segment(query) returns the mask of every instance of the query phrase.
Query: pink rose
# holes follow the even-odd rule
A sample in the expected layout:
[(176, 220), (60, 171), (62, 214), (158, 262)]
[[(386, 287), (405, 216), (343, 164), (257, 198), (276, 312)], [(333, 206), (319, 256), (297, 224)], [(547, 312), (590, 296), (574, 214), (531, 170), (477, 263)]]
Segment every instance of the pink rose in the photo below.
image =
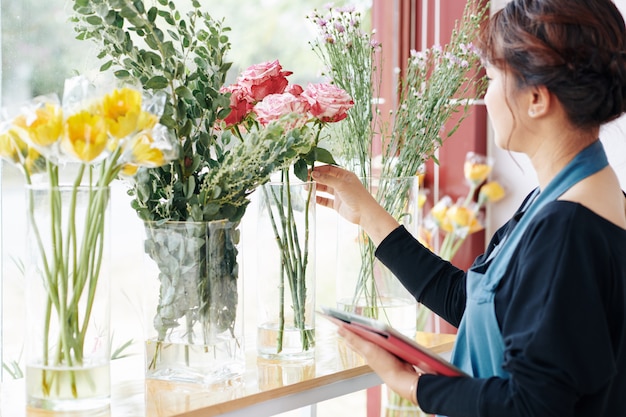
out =
[(253, 65), (241, 73), (236, 82), (247, 90), (253, 102), (263, 100), (268, 94), (280, 94), (284, 92), (288, 84), (287, 76), (293, 73), (289, 71), (283, 71), (278, 59), (274, 61)]
[(292, 84), (288, 86), (285, 91), (287, 93), (289, 93), (295, 96), (300, 96), (304, 90), (303, 89), (300, 85), (296, 84)]
[(354, 103), (351, 97), (342, 89), (332, 84), (325, 83), (309, 84), (301, 96), (307, 99), (311, 107), (310, 111), (313, 116), (323, 122), (337, 122), (347, 117), (347, 111), (352, 107)]
[(224, 120), (227, 126), (231, 126), (240, 123), (252, 110), (253, 106), (248, 97), (247, 91), (237, 84), (234, 84), (220, 89), (220, 92), (225, 93), (231, 93), (230, 100), (230, 107), (231, 111)]
[(285, 128), (288, 130), (303, 126), (308, 120), (309, 104), (307, 100), (289, 93), (284, 93), (280, 94), (272, 94), (267, 96), (255, 105), (253, 110), (257, 115), (257, 119), (261, 125), (265, 126), (272, 122), (277, 121), (283, 116), (294, 113), (297, 115), (296, 119)]

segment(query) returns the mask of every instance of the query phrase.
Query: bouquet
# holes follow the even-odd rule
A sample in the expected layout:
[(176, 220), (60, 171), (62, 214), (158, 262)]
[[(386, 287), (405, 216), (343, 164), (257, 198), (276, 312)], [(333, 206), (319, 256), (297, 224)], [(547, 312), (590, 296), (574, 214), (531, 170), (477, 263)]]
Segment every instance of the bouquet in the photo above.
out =
[[(345, 91), (334, 85), (326, 83), (309, 84), (304, 90), (299, 84), (289, 84), (287, 78), (292, 72), (283, 71), (278, 61), (256, 64), (244, 71), (234, 84), (224, 88), (231, 93), (231, 112), (224, 122), (225, 128), (244, 141), (246, 137), (268, 129), (283, 129), (288, 137), (310, 137), (306, 147), (293, 147), (296, 158), (292, 167), (286, 166), (279, 170), (282, 187), (262, 187), (263, 198), (280, 255), (279, 291), (278, 298), (278, 308), (277, 339), (275, 349), (276, 354), (282, 353), (286, 325), (299, 330), (302, 349), (304, 353), (314, 346), (314, 330), (308, 326), (312, 311), (306, 311), (311, 289), (305, 286), (309, 261), (309, 213), (313, 188), (309, 187), (302, 202), (291, 191), (291, 171), (301, 182), (308, 182), (309, 170), (314, 169), (315, 162), (335, 163), (330, 152), (318, 146), (326, 124), (338, 122), (346, 118), (353, 101)], [(287, 324), (285, 299), (285, 290), (290, 293), (293, 323)], [(303, 230), (298, 230), (295, 220), (297, 210), (303, 212), (305, 225)]]
[[(191, 282), (176, 277), (183, 264), (171, 264), (181, 250), (178, 241), (187, 241), (179, 235), (171, 238), (155, 235), (154, 228), (167, 223), (229, 222), (235, 230), (246, 210), (251, 194), (270, 179), (271, 174), (295, 166), (301, 177), (306, 168), (304, 161), (324, 159), (323, 152), (315, 147), (316, 139), (311, 129), (296, 125), (298, 117), (290, 116), (251, 130), (244, 120), (256, 102), (268, 94), (282, 93), (286, 85), (285, 74), (277, 62), (268, 62), (251, 68), (242, 74), (236, 88), (223, 85), (231, 65), (225, 58), (230, 46), (226, 33), (230, 29), (204, 11), (199, 1), (189, 0), (189, 12), (183, 13), (177, 10), (178, 5), (168, 0), (159, 0), (148, 5), (143, 1), (96, 0), (92, 1), (75, 0), (73, 21), (79, 38), (97, 42), (103, 60), (102, 71), (112, 71), (120, 80), (137, 84), (145, 90), (165, 94), (165, 107), (160, 122), (172, 131), (178, 142), (181, 154), (163, 167), (140, 169), (129, 192), (133, 198), (132, 205), (147, 227), (146, 250), (160, 267), (160, 298), (154, 322), (160, 342), (179, 325), (179, 320), (185, 319), (187, 341), (194, 340), (193, 326), (200, 321), (202, 329), (201, 341), (211, 340), (213, 323), (218, 322), (219, 329), (234, 330), (237, 304), (237, 265), (225, 260), (236, 260), (238, 233), (233, 230), (222, 238), (225, 247), (221, 254), (225, 271), (212, 275), (207, 267), (207, 251), (203, 244), (186, 245), (183, 252), (198, 251), (200, 259), (193, 262), (202, 266), (198, 277)], [(173, 296), (191, 290), (199, 293), (199, 297)], [(293, 118), (295, 126), (283, 121)], [(203, 238), (192, 232), (194, 240)], [(214, 315), (215, 310), (221, 312), (218, 319)], [(213, 295), (207, 288), (217, 288)]]
[[(78, 380), (76, 368), (84, 366), (98, 366), (91, 357), (98, 345), (91, 321), (95, 301), (99, 295), (105, 228), (105, 214), (109, 200), (109, 184), (120, 175), (128, 178), (142, 167), (158, 167), (176, 157), (178, 149), (167, 129), (157, 121), (163, 108), (163, 96), (149, 95), (128, 87), (118, 88), (104, 93), (95, 88), (84, 76), (66, 80), (62, 104), (55, 95), (38, 97), (18, 109), (5, 109), (6, 116), (0, 134), (0, 156), (21, 169), (27, 182), (29, 237), (33, 239), (30, 249), (35, 255), (28, 268), (38, 279), (29, 285), (44, 293), (45, 306), (40, 316), (33, 317), (36, 323), (43, 323), (42, 329), (32, 325), (30, 330), (43, 333), (31, 337), (29, 352), (41, 348), (41, 355), (33, 353), (28, 361), (29, 375), (36, 375), (40, 383), (29, 382), (29, 396), (45, 401), (69, 391), (74, 399), (89, 391), (89, 381)], [(69, 388), (64, 386), (63, 368), (70, 370)], [(108, 337), (108, 326), (100, 329), (102, 336)], [(32, 346), (33, 340), (42, 340), (43, 346)], [(107, 354), (100, 360), (109, 360)], [(80, 200), (84, 193), (86, 202)], [(81, 213), (84, 204), (86, 212)]]

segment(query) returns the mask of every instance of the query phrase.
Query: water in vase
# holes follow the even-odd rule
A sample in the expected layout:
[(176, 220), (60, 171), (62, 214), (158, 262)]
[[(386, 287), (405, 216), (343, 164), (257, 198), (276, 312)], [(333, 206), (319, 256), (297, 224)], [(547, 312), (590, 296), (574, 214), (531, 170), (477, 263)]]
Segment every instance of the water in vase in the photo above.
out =
[(240, 341), (235, 338), (221, 338), (211, 345), (190, 344), (175, 342), (158, 341), (154, 339), (146, 341), (146, 378), (205, 384), (212, 384), (228, 380), (243, 374), (245, 367)]
[(95, 410), (109, 407), (111, 386), (110, 379), (110, 367), (108, 363), (97, 366), (69, 367), (50, 367), (27, 365), (25, 378), (26, 382), (27, 401), (28, 405), (35, 408), (56, 411), (74, 411)]
[(277, 323), (262, 323), (257, 330), (257, 351), (260, 356), (267, 359), (274, 359), (293, 360), (308, 359), (314, 357), (314, 341), (315, 331), (313, 327), (306, 327), (302, 329), (286, 325), (283, 330), (281, 340), (281, 332)]

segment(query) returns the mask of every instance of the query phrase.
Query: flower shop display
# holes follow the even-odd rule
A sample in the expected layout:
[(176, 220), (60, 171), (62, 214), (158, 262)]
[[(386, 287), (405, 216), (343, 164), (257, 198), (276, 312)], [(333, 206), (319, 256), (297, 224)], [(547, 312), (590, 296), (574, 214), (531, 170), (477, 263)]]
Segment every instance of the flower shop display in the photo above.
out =
[[(148, 378), (183, 380), (207, 384), (226, 380), (243, 371), (242, 279), (239, 266), (238, 227), (254, 191), (269, 180), (272, 174), (293, 167), (298, 172), (306, 171), (306, 160), (325, 160), (325, 153), (316, 147), (317, 137), (310, 128), (298, 125), (294, 116), (270, 121), (260, 129), (249, 129), (243, 126), (243, 120), (257, 101), (269, 94), (282, 93), (287, 83), (281, 81), (285, 74), (277, 61), (252, 66), (243, 76), (245, 88), (236, 90), (223, 85), (231, 65), (225, 58), (230, 46), (226, 33), (229, 29), (202, 10), (201, 2), (190, 0), (184, 7), (165, 0), (153, 2), (120, 2), (116, 0), (75, 0), (73, 20), (80, 39), (91, 39), (97, 43), (103, 60), (102, 71), (112, 71), (119, 79), (140, 85), (145, 90), (163, 93), (166, 98), (161, 123), (173, 131), (181, 150), (179, 157), (160, 168), (139, 169), (130, 192), (133, 197), (132, 205), (146, 225), (146, 250), (154, 271), (150, 279), (159, 286), (147, 297), (148, 304), (154, 304), (146, 335), (146, 370)], [(225, 361), (221, 352), (211, 364), (193, 365), (209, 360), (210, 354), (200, 361), (192, 360), (192, 351), (212, 352), (225, 341), (232, 347), (229, 360)], [(207, 242), (216, 240), (208, 233), (199, 236), (199, 230), (212, 230), (211, 222), (228, 223), (230, 231), (218, 235), (216, 244), (223, 245), (220, 249), (209, 248)], [(191, 258), (200, 267), (190, 275), (185, 275)], [(166, 233), (155, 230), (173, 222), (175, 231)], [(227, 268), (217, 274), (211, 267), (216, 261)], [(177, 355), (168, 353), (168, 347), (176, 347)], [(194, 223), (206, 223), (202, 228), (195, 228)], [(209, 259), (221, 255), (222, 260)]]
[[(435, 45), (423, 51), (412, 51), (405, 68), (400, 69), (397, 104), (389, 119), (381, 115), (376, 103), (379, 97), (380, 70), (384, 52), (372, 35), (364, 30), (360, 13), (353, 7), (335, 7), (330, 5), (324, 13), (315, 10), (311, 18), (319, 30), (319, 40), (312, 45), (325, 64), (327, 74), (336, 85), (345, 89), (354, 99), (356, 111), (350, 113), (345, 124), (338, 126), (339, 133), (333, 137), (339, 139), (334, 143), (333, 152), (344, 165), (360, 176), (380, 204), (401, 222), (416, 219), (407, 209), (412, 194), (408, 192), (409, 182), (398, 189), (398, 179), (414, 177), (428, 159), (435, 158), (436, 152), (446, 139), (453, 135), (469, 112), (474, 99), (480, 98), (487, 84), (478, 69), (480, 59), (472, 44), (482, 22), (488, 14), (488, 8), (476, 0), (469, 0), (446, 45)], [(341, 307), (382, 320), (394, 319), (386, 312), (388, 303), (381, 298), (381, 288), (378, 283), (379, 270), (386, 270), (374, 258), (374, 246), (362, 232), (352, 239), (360, 244), (361, 261), (354, 275), (338, 273), (338, 282), (352, 281), (353, 299), (364, 299), (364, 306), (355, 306), (338, 300)], [(417, 328), (416, 324), (402, 330), (412, 337)], [(389, 402), (393, 405), (404, 405), (402, 399), (397, 396)], [(419, 320), (414, 311), (409, 321), (414, 324)], [(409, 229), (417, 237), (418, 228)], [(410, 413), (414, 413), (417, 408), (411, 407)], [(407, 309), (415, 310), (417, 306), (413, 305)], [(338, 297), (343, 292), (338, 288)]]
[[(498, 181), (487, 181), (488, 177), (492, 170), (493, 162), (491, 158), (469, 151), (464, 164), (464, 175), (469, 187), (467, 195), (455, 202), (450, 196), (444, 196), (435, 204), (424, 219), (418, 239), (425, 245), (444, 259), (451, 261), (454, 257), (468, 236), (483, 229), (482, 210), (487, 203), (497, 202), (505, 196), (505, 191)], [(441, 235), (443, 239), (438, 246), (437, 240)]]
[(26, 180), (28, 231), (28, 246), (26, 267), (27, 329), (25, 348), (27, 404), (32, 407), (53, 410), (73, 411), (108, 407), (110, 394), (109, 366), (110, 358), (110, 314), (107, 235), (110, 183), (120, 175), (129, 176), (139, 167), (161, 165), (176, 156), (177, 149), (167, 131), (158, 121), (162, 107), (160, 97), (144, 95), (135, 89), (121, 88), (105, 93), (96, 88), (83, 76), (66, 80), (62, 104), (55, 95), (38, 97), (18, 109), (7, 108), (0, 133), (0, 157), (20, 167)]
[(335, 163), (329, 152), (318, 146), (324, 126), (344, 119), (352, 105), (352, 99), (342, 89), (327, 83), (310, 84), (305, 88), (288, 82), (289, 71), (283, 71), (278, 61), (251, 66), (240, 75), (235, 83), (225, 88), (231, 94), (231, 114), (225, 119), (227, 128), (244, 138), (241, 132), (253, 132), (268, 128), (272, 123), (280, 125), (291, 135), (306, 135), (313, 138), (313, 147), (298, 155), (293, 167), (282, 168), (271, 182), (262, 185), (257, 223), (258, 292), (257, 349), (259, 356), (271, 359), (304, 359), (313, 357), (315, 342), (314, 310), (315, 306), (315, 185), (308, 180), (308, 172), (316, 162)]

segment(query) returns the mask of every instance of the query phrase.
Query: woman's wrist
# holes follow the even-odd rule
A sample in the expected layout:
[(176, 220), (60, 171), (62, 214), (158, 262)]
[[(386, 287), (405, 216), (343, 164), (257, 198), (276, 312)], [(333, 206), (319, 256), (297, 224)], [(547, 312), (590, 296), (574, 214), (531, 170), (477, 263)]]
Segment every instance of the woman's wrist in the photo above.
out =
[(422, 376), (422, 373), (418, 373), (416, 377), (413, 379), (409, 388), (409, 393), (408, 391), (409, 396), (408, 398), (414, 405), (419, 406), (417, 398), (417, 389), (420, 377)]
[(360, 222), (360, 225), (368, 235), (376, 247), (394, 230), (399, 226), (398, 221), (380, 206), (377, 204), (372, 206), (371, 210), (364, 210), (364, 214)]

